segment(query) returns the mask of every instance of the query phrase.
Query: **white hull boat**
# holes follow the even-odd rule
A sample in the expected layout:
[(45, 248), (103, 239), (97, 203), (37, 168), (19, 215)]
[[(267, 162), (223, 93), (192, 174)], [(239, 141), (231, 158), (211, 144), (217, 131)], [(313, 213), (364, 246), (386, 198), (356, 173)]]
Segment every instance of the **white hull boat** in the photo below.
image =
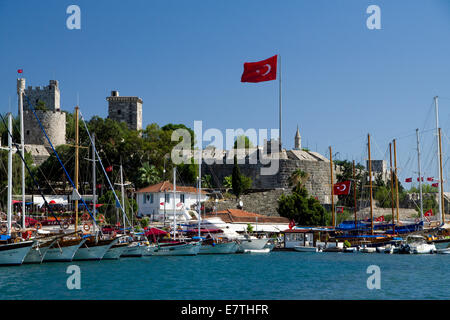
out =
[(239, 247), (237, 243), (233, 241), (233, 242), (218, 243), (212, 244), (202, 244), (200, 248), (200, 250), (198, 254), (229, 254), (236, 253)]
[(155, 245), (149, 245), (145, 247), (142, 251), (142, 256), (152, 256), (154, 252), (157, 248), (157, 246)]
[(362, 253), (375, 253), (377, 251), (376, 248), (372, 247), (364, 247), (359, 250)]
[(26, 256), (23, 262), (24, 264), (35, 263), (42, 263), (48, 250), (50, 249), (56, 240), (49, 240), (47, 243), (43, 242), (43, 243), (36, 241), (36, 242)]
[(245, 249), (243, 253), (269, 253), (271, 252), (270, 248), (266, 248), (262, 249)]
[(86, 241), (82, 246), (78, 249), (73, 258), (74, 261), (85, 260), (101, 260), (106, 253), (110, 248), (112, 246), (117, 243), (119, 239), (117, 237), (116, 239), (106, 240), (99, 240), (96, 244), (94, 239)]
[(58, 240), (52, 246), (47, 252), (44, 258), (43, 262), (67, 262), (72, 260), (76, 252), (87, 239), (83, 239), (78, 241), (73, 240), (74, 244), (61, 247)]
[(295, 246), (294, 249), (295, 251), (302, 252), (318, 252), (318, 248), (317, 247), (309, 246)]
[(434, 244), (421, 244), (417, 245), (410, 245), (410, 253), (415, 254), (430, 254), (435, 252), (436, 250), (436, 246), (435, 248)]
[(189, 255), (197, 255), (199, 252), (202, 244), (199, 242), (192, 243), (167, 244), (159, 244), (155, 249), (153, 253), (154, 256), (168, 256)]
[(239, 243), (239, 247), (238, 252), (243, 252), (246, 250), (263, 250), (270, 239), (268, 238), (256, 238), (250, 237), (252, 238), (243, 238), (237, 240), (241, 243)]
[(122, 254), (128, 249), (128, 243), (119, 243), (110, 247), (103, 257), (102, 260), (106, 260), (119, 259)]
[(0, 245), (0, 265), (20, 265), (24, 262), (25, 257), (31, 249), (33, 245), (34, 241), (25, 241), (23, 242), (7, 244)]
[(436, 253), (441, 254), (450, 254), (450, 248), (445, 248), (441, 249), (436, 249)]
[(142, 257), (143, 254), (146, 253), (147, 247), (148, 246), (139, 242), (132, 242), (123, 253), (121, 256), (122, 257)]
[(343, 252), (352, 253), (354, 253), (358, 251), (356, 247), (345, 247)]

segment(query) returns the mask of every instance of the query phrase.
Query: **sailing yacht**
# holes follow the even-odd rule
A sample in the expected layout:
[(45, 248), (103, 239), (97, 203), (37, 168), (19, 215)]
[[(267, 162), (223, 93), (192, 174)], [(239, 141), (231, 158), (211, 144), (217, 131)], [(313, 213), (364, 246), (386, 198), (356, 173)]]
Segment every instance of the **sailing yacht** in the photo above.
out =
[[(13, 234), (11, 229), (12, 217), (12, 157), (13, 153), (12, 142), (12, 135), (8, 134), (8, 177), (7, 200), (7, 213), (6, 234), (0, 236), (0, 265), (19, 265), (23, 263), (25, 257), (31, 249), (35, 241), (22, 241), (20, 237), (15, 233)], [(8, 128), (10, 134), (12, 131), (12, 114), (8, 113)]]

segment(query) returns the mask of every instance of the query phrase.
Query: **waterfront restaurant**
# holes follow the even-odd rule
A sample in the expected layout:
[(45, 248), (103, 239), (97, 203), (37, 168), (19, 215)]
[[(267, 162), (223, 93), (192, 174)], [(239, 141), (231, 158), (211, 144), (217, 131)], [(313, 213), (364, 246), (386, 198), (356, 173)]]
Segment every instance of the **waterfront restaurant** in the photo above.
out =
[[(173, 220), (174, 214), (175, 213), (178, 221), (187, 221), (197, 217), (196, 212), (192, 210), (197, 205), (198, 197), (198, 188), (187, 186), (183, 186), (177, 185), (175, 195), (173, 191), (173, 184), (168, 181), (164, 181), (141, 189), (136, 191), (138, 208), (138, 216), (142, 217), (147, 216), (153, 221)], [(202, 203), (208, 199), (206, 192), (202, 190), (200, 196), (200, 200)]]
[(321, 245), (325, 245), (330, 232), (334, 231), (334, 228), (319, 227), (295, 227), (292, 229), (288, 229), (283, 231), (284, 237), (284, 247), (288, 249), (292, 249), (297, 246), (312, 247), (316, 247), (320, 244)]

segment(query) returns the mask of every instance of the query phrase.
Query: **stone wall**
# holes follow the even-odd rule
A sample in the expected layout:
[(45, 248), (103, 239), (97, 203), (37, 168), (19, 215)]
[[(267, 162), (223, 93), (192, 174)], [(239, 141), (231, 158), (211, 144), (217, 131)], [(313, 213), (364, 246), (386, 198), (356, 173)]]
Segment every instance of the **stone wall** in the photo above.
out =
[[(279, 159), (279, 171), (274, 175), (261, 175), (261, 168), (264, 166), (260, 163), (254, 164), (247, 163), (238, 165), (242, 174), (251, 178), (253, 182), (252, 189), (283, 189), (290, 190), (288, 179), (296, 169), (300, 169), (305, 172), (308, 173), (309, 177), (306, 182), (305, 186), (311, 196), (316, 197), (323, 204), (327, 204), (331, 203), (330, 172), (330, 163), (325, 161), (307, 161), (301, 160)], [(211, 175), (213, 183), (221, 188), (224, 178), (232, 174), (234, 164), (210, 164), (202, 163), (203, 173)], [(336, 181), (336, 171), (333, 167), (333, 181)], [(334, 200), (337, 201), (337, 196)]]
[[(49, 111), (35, 110), (36, 113), (50, 140), (55, 147), (66, 143), (66, 115), (64, 112), (56, 111)], [(47, 147), (50, 146), (46, 138), (39, 125), (33, 112), (29, 110), (24, 110), (24, 134), (25, 144), (34, 145), (43, 145)]]
[[(281, 189), (273, 189), (275, 190), (270, 190), (258, 192), (252, 192), (241, 196), (241, 200), (243, 204), (243, 210), (250, 212), (261, 214), (269, 216), (279, 216), (277, 210), (279, 197), (283, 194), (289, 194), (291, 193), (290, 189), (285, 190)], [(238, 202), (240, 202), (233, 198), (234, 199), (221, 200), (217, 203), (216, 210), (219, 211), (227, 209), (233, 209), (237, 208)], [(215, 204), (213, 196), (206, 204), (206, 210), (209, 211), (214, 212), (213, 206), (214, 208)]]

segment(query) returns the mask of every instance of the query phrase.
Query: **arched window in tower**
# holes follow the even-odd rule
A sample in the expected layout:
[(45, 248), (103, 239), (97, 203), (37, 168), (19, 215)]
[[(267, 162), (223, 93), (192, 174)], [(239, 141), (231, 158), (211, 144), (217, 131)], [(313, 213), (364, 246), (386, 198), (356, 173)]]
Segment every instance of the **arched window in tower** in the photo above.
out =
[(117, 111), (118, 115), (121, 115), (121, 110), (119, 110)]

